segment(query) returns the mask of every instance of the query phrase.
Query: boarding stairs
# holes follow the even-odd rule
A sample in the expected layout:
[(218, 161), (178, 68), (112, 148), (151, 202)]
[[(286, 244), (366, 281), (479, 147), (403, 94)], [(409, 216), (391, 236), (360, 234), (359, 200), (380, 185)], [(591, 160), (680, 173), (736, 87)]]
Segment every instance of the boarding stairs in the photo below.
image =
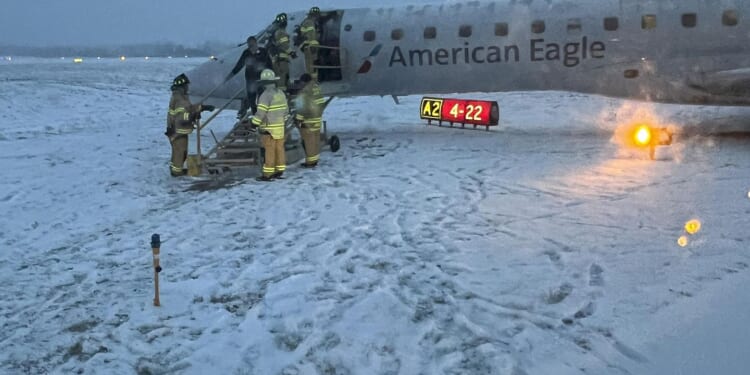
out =
[[(257, 127), (252, 125), (250, 114), (237, 120), (231, 130), (220, 140), (216, 136), (213, 131), (209, 130), (215, 144), (207, 153), (203, 154), (201, 146), (202, 136), (206, 127), (239, 96), (244, 94), (244, 88), (239, 91), (221, 107), (216, 109), (206, 121), (196, 127), (196, 139), (198, 154), (193, 157), (197, 162), (201, 175), (216, 176), (231, 174), (241, 177), (247, 177), (260, 175), (263, 162), (263, 149)], [(294, 122), (295, 112), (292, 108), (285, 124), (285, 153), (287, 165), (292, 165), (304, 159), (305, 153), (300, 133)], [(321, 146), (328, 145), (334, 153), (339, 147), (338, 137), (334, 136), (329, 139), (327, 135), (326, 124), (324, 121), (321, 131)]]

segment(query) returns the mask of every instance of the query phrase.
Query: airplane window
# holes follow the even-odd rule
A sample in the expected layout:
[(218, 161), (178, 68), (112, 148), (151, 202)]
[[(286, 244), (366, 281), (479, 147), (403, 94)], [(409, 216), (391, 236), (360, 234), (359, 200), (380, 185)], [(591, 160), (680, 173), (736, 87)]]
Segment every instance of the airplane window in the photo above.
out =
[(352, 30), (352, 26), (351, 24), (347, 24), (347, 26), (346, 24), (344, 30), (347, 31), (347, 32)]
[(567, 29), (568, 33), (577, 33), (582, 31), (582, 27), (580, 19), (569, 19), (568, 22)]
[(470, 25), (461, 25), (459, 29), (459, 36), (462, 37), (470, 37), (472, 34), (472, 26)]
[(495, 26), (495, 35), (498, 36), (507, 36), (508, 34), (508, 24), (506, 23), (496, 23)]
[(639, 75), (639, 71), (635, 69), (628, 69), (630, 70), (625, 70), (624, 75), (624, 77), (630, 79), (637, 78)]
[(728, 10), (723, 12), (722, 23), (726, 26), (736, 26), (738, 23), (738, 16), (736, 11), (732, 10)]
[(532, 22), (532, 26), (531, 28), (533, 33), (539, 34), (540, 33), (544, 33), (545, 29), (546, 29), (545, 22), (540, 20), (539, 20)]
[(424, 30), (424, 38), (427, 39), (435, 39), (436, 37), (436, 28), (434, 27), (426, 27)]
[(393, 29), (391, 33), (391, 38), (394, 40), (400, 40), (403, 38), (404, 34), (404, 33), (403, 29)]
[(365, 31), (364, 34), (364, 41), (370, 42), (375, 40), (376, 34), (374, 31)]
[(687, 28), (692, 28), (696, 26), (697, 22), (697, 15), (694, 13), (688, 13), (682, 15), (682, 25)]
[(619, 19), (616, 17), (606, 17), (604, 20), (604, 29), (608, 31), (616, 31), (619, 27)]
[(657, 25), (657, 22), (656, 15), (644, 15), (642, 18), (642, 29), (655, 29)]

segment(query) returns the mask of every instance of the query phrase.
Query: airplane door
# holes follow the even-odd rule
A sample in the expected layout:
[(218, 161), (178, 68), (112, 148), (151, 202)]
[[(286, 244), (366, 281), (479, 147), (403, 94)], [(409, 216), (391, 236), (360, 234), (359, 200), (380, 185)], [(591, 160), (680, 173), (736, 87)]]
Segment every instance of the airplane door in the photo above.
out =
[(321, 82), (342, 80), (342, 59), (343, 51), (341, 50), (340, 43), (341, 20), (343, 15), (343, 11), (328, 11), (322, 12), (319, 20), (320, 40), (320, 47), (318, 51), (318, 60), (315, 62), (318, 67), (318, 80)]

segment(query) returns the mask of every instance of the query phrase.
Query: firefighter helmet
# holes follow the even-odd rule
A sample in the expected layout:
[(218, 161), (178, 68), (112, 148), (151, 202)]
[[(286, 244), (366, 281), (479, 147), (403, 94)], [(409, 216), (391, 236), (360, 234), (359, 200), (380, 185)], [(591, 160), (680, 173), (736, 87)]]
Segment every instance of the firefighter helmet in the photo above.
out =
[(310, 9), (309, 14), (314, 15), (318, 15), (320, 14), (320, 10), (319, 7), (315, 6)]
[(279, 80), (279, 77), (276, 76), (273, 70), (269, 69), (265, 69), (261, 72), (260, 77), (260, 81), (263, 82), (271, 82)]
[(181, 87), (190, 83), (190, 82), (187, 76), (183, 73), (175, 78), (174, 79), (171, 88), (174, 89), (178, 87)]
[(281, 13), (277, 15), (275, 19), (275, 22), (279, 24), (286, 24), (287, 22), (287, 17), (286, 13)]

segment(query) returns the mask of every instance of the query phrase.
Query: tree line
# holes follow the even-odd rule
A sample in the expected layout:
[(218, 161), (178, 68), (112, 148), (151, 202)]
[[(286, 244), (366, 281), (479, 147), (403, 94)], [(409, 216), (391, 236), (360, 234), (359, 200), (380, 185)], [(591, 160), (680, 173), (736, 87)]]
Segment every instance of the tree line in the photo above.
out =
[(0, 56), (23, 56), (48, 58), (59, 57), (109, 57), (130, 56), (169, 57), (186, 56), (195, 57), (216, 55), (235, 46), (224, 42), (206, 42), (198, 46), (187, 46), (170, 42), (160, 43), (137, 44), (118, 46), (48, 46), (44, 47), (36, 46), (20, 46), (10, 45), (4, 46), (0, 45)]

